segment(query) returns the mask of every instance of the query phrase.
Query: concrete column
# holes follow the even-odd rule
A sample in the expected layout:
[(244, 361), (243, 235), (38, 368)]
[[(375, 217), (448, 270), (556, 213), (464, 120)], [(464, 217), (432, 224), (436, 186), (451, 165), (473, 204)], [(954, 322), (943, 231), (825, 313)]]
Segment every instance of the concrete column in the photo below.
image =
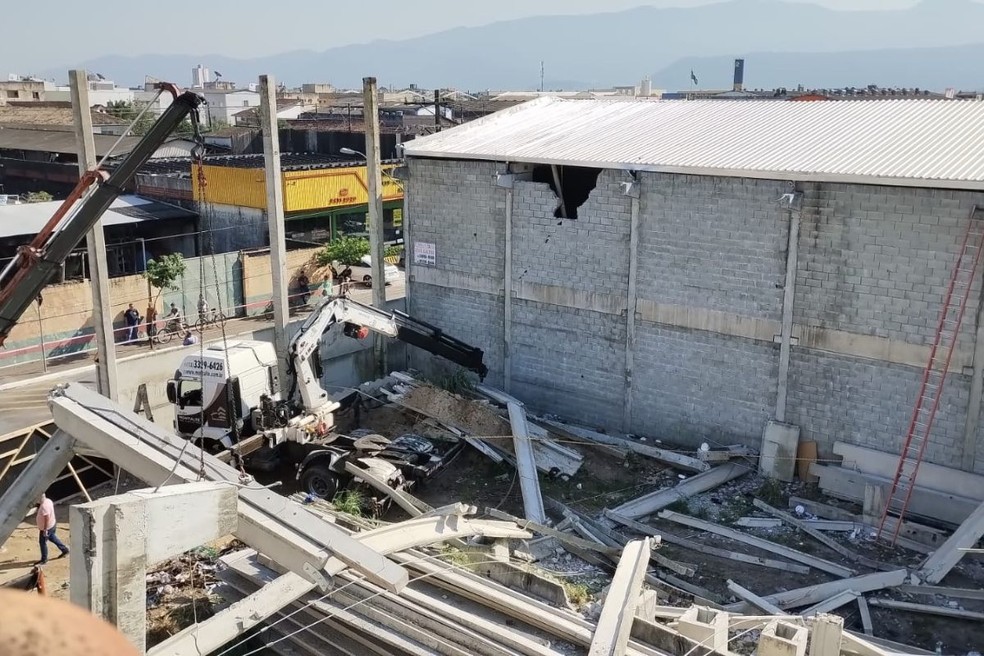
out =
[(813, 626), (809, 652), (810, 656), (840, 656), (844, 621), (842, 617), (828, 614), (821, 614), (816, 617)]
[(234, 486), (213, 482), (203, 482), (166, 487), (154, 492), (150, 490), (137, 491), (70, 507), (70, 518), (72, 554), (70, 564), (70, 600), (115, 625), (142, 654), (145, 650), (146, 616), (146, 572), (148, 567), (208, 542), (234, 533), (238, 528), (238, 491)]
[[(93, 309), (93, 323), (99, 360), (96, 364), (98, 391), (103, 395), (118, 401), (118, 387), (115, 342), (113, 333), (105, 239), (101, 218), (94, 225), (86, 236)], [(69, 75), (74, 118), (80, 176), (97, 167), (97, 159), (94, 141), (88, 90), (87, 73), (83, 70), (72, 70)]]
[(283, 187), (279, 139), (276, 114), (276, 84), (273, 76), (260, 75), (261, 97), (260, 113), (264, 146), (264, 156), (266, 176), (267, 215), (269, 230), (272, 278), (272, 297), (274, 328), (274, 342), (277, 352), (279, 380), (283, 386), (288, 379), (287, 363), (288, 337), (287, 326), (289, 315), (287, 282), (290, 274), (286, 270), (286, 254)]
[(623, 432), (631, 432), (632, 420), (632, 388), (634, 365), (634, 355), (636, 340), (637, 277), (638, 273), (638, 259), (640, 198), (639, 182), (633, 182), (627, 192), (631, 197), (630, 239), (626, 321), (625, 378), (625, 385), (623, 415)]
[(806, 652), (809, 632), (806, 627), (797, 625), (781, 620), (774, 620), (767, 625), (760, 636), (757, 652), (759, 656), (805, 656)]
[(709, 608), (694, 606), (685, 611), (678, 621), (677, 631), (682, 635), (696, 642), (707, 649), (717, 651), (728, 651), (729, 625), (728, 614)]
[(795, 286), (798, 257), (798, 240), (800, 225), (800, 211), (791, 211), (790, 218), (786, 270), (782, 315), (779, 368), (777, 385), (776, 420), (780, 422), (785, 422), (788, 388), (788, 379), (792, 338), (793, 316), (793, 307), (795, 296)]
[[(372, 269), (372, 306), (385, 311), (386, 303), (384, 264), (385, 240), (382, 189), (378, 95), (376, 77), (365, 77), (363, 81), (363, 106), (367, 163), (368, 210), (370, 250)], [(378, 333), (374, 335), (374, 349), (377, 374), (382, 376), (385, 372), (385, 337)]]
[(977, 437), (981, 414), (982, 400), (984, 393), (984, 285), (978, 298), (978, 308), (975, 317), (976, 326), (971, 384), (966, 415), (964, 440), (961, 464), (962, 468), (967, 471), (974, 471), (977, 447)]
[(504, 343), (503, 372), (503, 388), (506, 393), (511, 393), (511, 363), (512, 309), (512, 226), (513, 204), (513, 190), (510, 186), (506, 190), (505, 213), (505, 234), (504, 257), (505, 266), (504, 277), (504, 323), (503, 327)]
[(0, 498), (0, 545), (5, 542), (24, 518), (29, 509), (38, 502), (40, 495), (69, 463), (74, 455), (74, 438), (62, 430), (57, 430), (24, 469)]

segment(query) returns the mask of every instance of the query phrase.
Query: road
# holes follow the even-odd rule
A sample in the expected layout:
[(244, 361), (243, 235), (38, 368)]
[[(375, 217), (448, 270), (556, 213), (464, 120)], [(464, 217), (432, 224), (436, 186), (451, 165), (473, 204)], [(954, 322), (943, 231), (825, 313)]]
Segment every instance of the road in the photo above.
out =
[[(95, 388), (96, 377), (92, 355), (88, 354), (66, 361), (49, 364), (47, 373), (42, 373), (40, 363), (36, 362), (17, 365), (0, 370), (0, 436), (19, 431), (33, 425), (50, 421), (51, 416), (47, 406), (47, 396), (53, 388), (62, 383), (80, 383)], [(226, 325), (226, 338), (248, 334), (272, 327), (272, 321), (259, 318), (230, 319)], [(145, 345), (117, 345), (118, 363), (120, 367), (135, 367), (138, 360), (140, 368), (146, 367), (149, 347)], [(405, 285), (402, 280), (387, 287), (387, 300), (393, 300), (405, 297)], [(352, 290), (350, 297), (360, 302), (371, 304), (371, 289), (357, 288)], [(221, 341), (221, 333), (217, 328), (206, 332), (207, 343)], [(169, 345), (166, 349), (159, 346), (161, 359), (174, 356), (175, 347)], [(295, 320), (305, 313), (291, 315)]]

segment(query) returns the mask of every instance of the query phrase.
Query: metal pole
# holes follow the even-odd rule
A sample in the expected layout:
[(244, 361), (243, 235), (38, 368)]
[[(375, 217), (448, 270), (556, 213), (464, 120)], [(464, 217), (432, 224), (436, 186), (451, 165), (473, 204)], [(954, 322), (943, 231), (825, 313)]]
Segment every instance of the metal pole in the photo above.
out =
[[(113, 400), (118, 400), (118, 377), (108, 278), (105, 237), (101, 220), (97, 220), (86, 237), (93, 305), (93, 323), (96, 339), (98, 360), (96, 364), (98, 387), (99, 393)], [(95, 167), (97, 160), (94, 141), (88, 90), (87, 73), (83, 70), (72, 70), (70, 74), (70, 81), (80, 175)]]
[(46, 361), (45, 346), (44, 333), (41, 310), (41, 304), (37, 302), (36, 306), (39, 330), (41, 353), (42, 369), (45, 374), (48, 370)]
[[(385, 311), (386, 304), (384, 260), (384, 242), (385, 238), (382, 199), (382, 181), (380, 153), (379, 119), (377, 85), (375, 77), (367, 77), (363, 79), (365, 134), (367, 162), (369, 226), (373, 306)], [(375, 361), (378, 375), (385, 375), (385, 344), (383, 335), (376, 334), (374, 344)]]
[(276, 84), (274, 76), (260, 75), (261, 101), (260, 111), (264, 146), (264, 157), (266, 173), (267, 213), (270, 244), (272, 279), (272, 296), (274, 327), (274, 342), (278, 355), (278, 367), (281, 384), (285, 384), (288, 378), (287, 363), (288, 342), (287, 325), (289, 314), (287, 282), (289, 275), (286, 269), (287, 263), (284, 218), (284, 204), (279, 137), (276, 114)]

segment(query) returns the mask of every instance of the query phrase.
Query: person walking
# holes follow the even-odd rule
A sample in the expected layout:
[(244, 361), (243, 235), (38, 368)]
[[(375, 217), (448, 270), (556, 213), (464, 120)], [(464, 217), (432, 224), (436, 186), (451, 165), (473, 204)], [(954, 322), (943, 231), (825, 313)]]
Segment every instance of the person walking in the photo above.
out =
[(310, 282), (305, 272), (302, 270), (299, 274), (297, 280), (297, 285), (299, 289), (300, 305), (303, 306), (307, 305), (309, 294), (309, 288)]
[(140, 317), (139, 313), (131, 302), (124, 314), (125, 321), (128, 328), (126, 340), (128, 342), (133, 342), (137, 340), (138, 336), (138, 328), (140, 321)]
[(39, 530), (39, 542), (41, 557), (34, 565), (45, 565), (48, 561), (48, 541), (52, 542), (61, 552), (60, 558), (68, 556), (70, 552), (69, 547), (62, 543), (56, 534), (57, 524), (53, 502), (42, 493), (36, 517), (36, 523)]

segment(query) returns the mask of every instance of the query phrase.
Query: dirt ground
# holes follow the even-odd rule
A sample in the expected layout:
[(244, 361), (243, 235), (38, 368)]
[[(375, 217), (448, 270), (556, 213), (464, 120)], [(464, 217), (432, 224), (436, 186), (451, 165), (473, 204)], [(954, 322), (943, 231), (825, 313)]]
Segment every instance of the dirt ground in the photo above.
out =
[[(32, 514), (17, 527), (10, 538), (0, 546), (0, 587), (31, 573), (33, 565), (40, 557), (37, 528)], [(69, 566), (70, 558), (57, 558), (59, 554), (58, 548), (49, 543), (49, 561), (43, 568), (48, 596), (68, 600)], [(64, 505), (56, 505), (57, 530), (56, 535), (64, 543), (70, 547), (68, 507)]]

